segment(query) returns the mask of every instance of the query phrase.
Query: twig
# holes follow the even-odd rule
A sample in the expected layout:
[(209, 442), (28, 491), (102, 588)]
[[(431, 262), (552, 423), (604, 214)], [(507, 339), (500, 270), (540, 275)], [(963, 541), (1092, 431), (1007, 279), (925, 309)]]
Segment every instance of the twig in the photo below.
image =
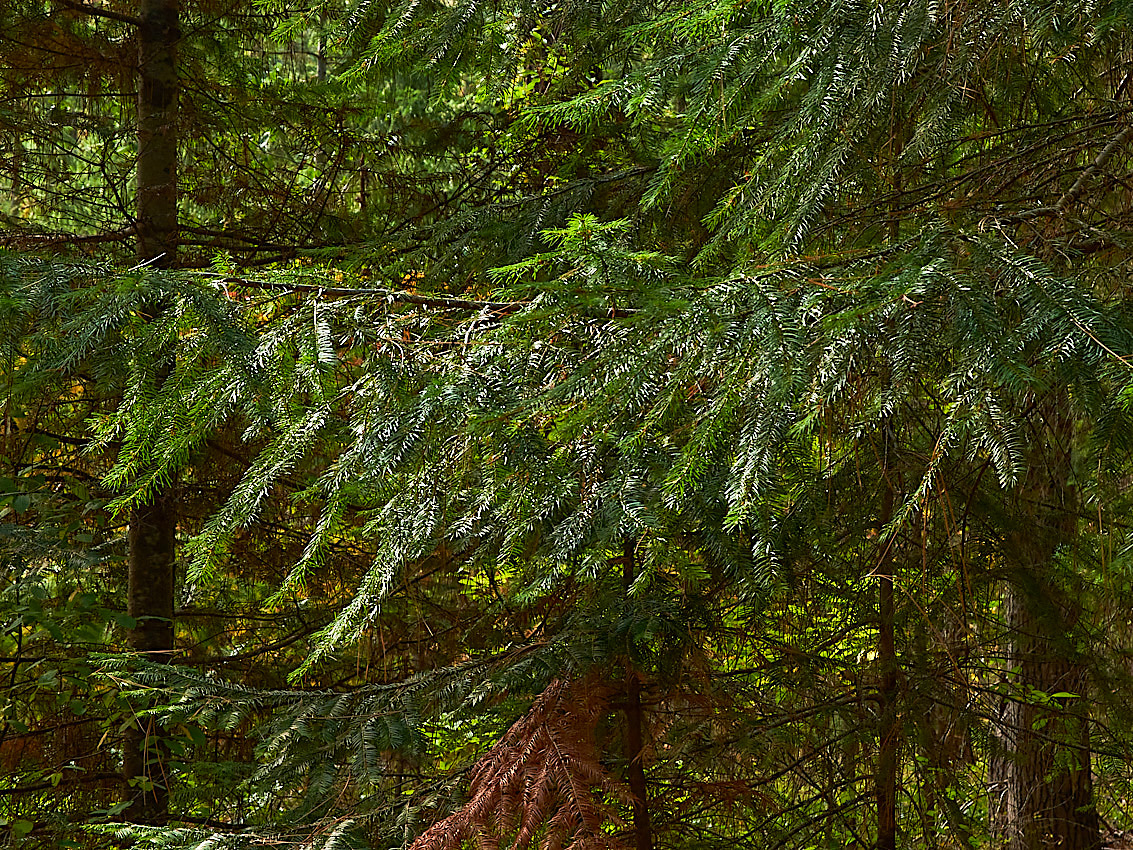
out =
[(63, 5), (70, 9), (89, 15), (96, 17), (102, 17), (129, 24), (136, 27), (140, 27), (142, 23), (140, 19), (130, 15), (96, 7), (86, 5), (74, 0), (57, 0)]
[(1092, 162), (1082, 172), (1067, 192), (1062, 195), (1053, 206), (1038, 207), (1009, 217), (1004, 221), (1021, 221), (1039, 217), (1052, 217), (1062, 215), (1082, 194), (1091, 178), (1102, 169), (1120, 148), (1133, 137), (1133, 125), (1126, 128), (1112, 138)]
[(221, 283), (251, 288), (323, 293), (329, 295), (357, 296), (362, 295), (378, 296), (392, 303), (401, 303), (446, 309), (484, 311), (501, 314), (517, 312), (530, 304), (522, 301), (502, 302), (481, 301), (446, 297), (427, 296), (401, 291), (382, 288), (364, 288), (336, 287), (311, 284), (266, 281), (231, 276), (218, 278)]
[(1112, 157), (1133, 135), (1133, 125), (1126, 128), (1111, 140), (1095, 159), (1082, 173), (1071, 187), (1058, 201), (1054, 207), (1060, 214), (1080, 196), (1089, 181), (1097, 171), (1104, 167)]
[[(239, 277), (225, 276), (213, 278), (218, 282), (248, 288), (302, 292), (314, 292), (329, 295), (354, 296), (364, 295), (375, 296), (388, 302), (455, 310), (476, 311), (499, 316), (513, 314), (531, 305), (529, 301), (485, 301), (435, 296), (426, 296), (408, 292), (383, 288), (358, 288), (325, 286), (316, 284), (293, 283), (257, 280)], [(593, 318), (613, 319), (630, 317), (639, 311), (632, 309), (611, 307), (607, 309), (592, 309), (587, 311), (587, 315)]]

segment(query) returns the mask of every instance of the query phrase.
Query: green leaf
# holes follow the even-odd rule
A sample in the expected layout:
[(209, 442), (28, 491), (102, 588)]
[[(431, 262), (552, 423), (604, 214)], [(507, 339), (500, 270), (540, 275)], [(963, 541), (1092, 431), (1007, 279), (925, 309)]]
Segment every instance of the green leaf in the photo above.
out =
[(138, 622), (136, 618), (124, 613), (117, 613), (114, 619), (116, 623), (123, 628), (132, 630), (136, 628)]
[(19, 840), (31, 833), (34, 828), (34, 823), (27, 820), (17, 820), (11, 823), (11, 830), (15, 838)]
[(192, 725), (186, 725), (186, 731), (191, 739), (194, 746), (199, 747), (205, 747), (207, 744), (207, 738), (203, 731), (198, 726)]

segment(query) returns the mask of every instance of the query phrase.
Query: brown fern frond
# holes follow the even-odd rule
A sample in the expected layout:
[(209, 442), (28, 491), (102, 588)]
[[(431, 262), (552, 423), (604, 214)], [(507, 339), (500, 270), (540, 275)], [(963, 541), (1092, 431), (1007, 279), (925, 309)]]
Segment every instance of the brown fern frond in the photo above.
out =
[(593, 679), (573, 681), (555, 680), (534, 702), (531, 707), (472, 768), (468, 803), (451, 815), (429, 827), (408, 850), (456, 850), (469, 843), (481, 850), (527, 850), (538, 845), (545, 850), (617, 850), (616, 839), (603, 831), (604, 824), (621, 821), (603, 797), (625, 799), (626, 794), (601, 763), (595, 743), (595, 728), (606, 712), (614, 689)]

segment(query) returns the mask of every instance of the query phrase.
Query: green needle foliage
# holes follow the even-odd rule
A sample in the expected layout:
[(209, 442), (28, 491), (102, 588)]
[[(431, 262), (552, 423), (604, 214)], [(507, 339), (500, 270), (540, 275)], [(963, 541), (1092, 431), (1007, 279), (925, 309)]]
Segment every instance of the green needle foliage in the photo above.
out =
[[(1130, 751), (1128, 479), (1131, 459), (1130, 130), (1129, 10), (1119, 3), (702, 3), (367, 3), (294, 10), (257, 5), (257, 29), (186, 39), (188, 125), (183, 219), (195, 271), (6, 256), (1, 273), (12, 522), (4, 537), (10, 644), (28, 639), (30, 572), (114, 558), (121, 516), (173, 487), (184, 501), (177, 658), (168, 666), (97, 655), (104, 702), (135, 707), (171, 740), (169, 826), (98, 825), (99, 834), (159, 847), (728, 847), (1099, 847), (1104, 829), (1126, 830)], [(95, 225), (77, 198), (27, 217), (14, 244)], [(243, 45), (254, 39), (316, 44), (314, 75), (283, 81), (284, 66)], [(74, 469), (98, 492), (89, 541), (41, 542), (78, 507)], [(112, 605), (100, 600), (73, 616), (59, 606), (56, 641), (77, 657), (79, 619), (106, 618), (96, 651), (114, 650)], [(205, 120), (204, 83), (234, 95)], [(45, 828), (12, 807), (12, 840)], [(227, 78), (201, 69), (220, 55), (238, 58)], [(19, 433), (45, 438), (16, 452)], [(105, 595), (122, 591), (108, 568)]]

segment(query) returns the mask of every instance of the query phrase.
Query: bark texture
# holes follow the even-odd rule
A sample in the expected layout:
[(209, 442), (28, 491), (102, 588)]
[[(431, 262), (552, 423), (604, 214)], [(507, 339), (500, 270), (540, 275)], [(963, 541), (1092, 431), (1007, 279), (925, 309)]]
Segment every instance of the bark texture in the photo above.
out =
[[(128, 575), (128, 614), (138, 622), (128, 635), (128, 646), (151, 660), (167, 661), (174, 646), (173, 609), (176, 517), (168, 497), (164, 494), (149, 505), (137, 507), (131, 512), (128, 539), (129, 552)], [(168, 778), (165, 771), (166, 752), (163, 730), (149, 718), (139, 718), (135, 724), (127, 728), (123, 748), (123, 772), (127, 781), (134, 783), (132, 804), (125, 814), (128, 819), (136, 822), (158, 824), (166, 822), (168, 814)]]
[[(1047, 404), (1036, 418), (1027, 472), (1017, 495), (1013, 528), (1005, 537), (1009, 581), (1001, 604), (1009, 634), (1007, 650), (1011, 672), (1007, 679), (1008, 694), (1001, 702), (989, 769), (991, 828), (996, 845), (1011, 850), (1036, 850), (1057, 847), (1061, 850), (1095, 850), (1101, 846), (1098, 818), (1092, 790), (1086, 668), (1074, 646), (1072, 633), (1079, 615), (1070, 578), (1061, 576), (1057, 558), (1072, 553), (1077, 533), (1078, 497), (1072, 482), (1071, 447), (1074, 435), (1065, 397)], [(1058, 693), (1076, 694), (1077, 698), (1052, 697)]]
[[(139, 0), (139, 43), (136, 182), (137, 258), (161, 269), (175, 266), (178, 234), (177, 200), (178, 104), (177, 44), (180, 38), (178, 0)], [(131, 649), (151, 660), (168, 661), (174, 647), (173, 611), (174, 607), (176, 516), (172, 492), (168, 488), (131, 511), (128, 538), (128, 614), (137, 621), (127, 638)], [(126, 731), (123, 747), (123, 774), (133, 789), (132, 803), (124, 817), (135, 822), (162, 824), (168, 819), (168, 779), (165, 769), (167, 758), (163, 730), (150, 720), (141, 718)], [(153, 381), (160, 387), (169, 371), (168, 364), (159, 364)], [(150, 319), (160, 313), (160, 304), (144, 308)]]
[(138, 258), (162, 268), (175, 265), (178, 237), (178, 174), (177, 163), (179, 139), (178, 81), (179, 0), (139, 0), (138, 15), (140, 22), (138, 34), (139, 51), (137, 121), (136, 201)]

